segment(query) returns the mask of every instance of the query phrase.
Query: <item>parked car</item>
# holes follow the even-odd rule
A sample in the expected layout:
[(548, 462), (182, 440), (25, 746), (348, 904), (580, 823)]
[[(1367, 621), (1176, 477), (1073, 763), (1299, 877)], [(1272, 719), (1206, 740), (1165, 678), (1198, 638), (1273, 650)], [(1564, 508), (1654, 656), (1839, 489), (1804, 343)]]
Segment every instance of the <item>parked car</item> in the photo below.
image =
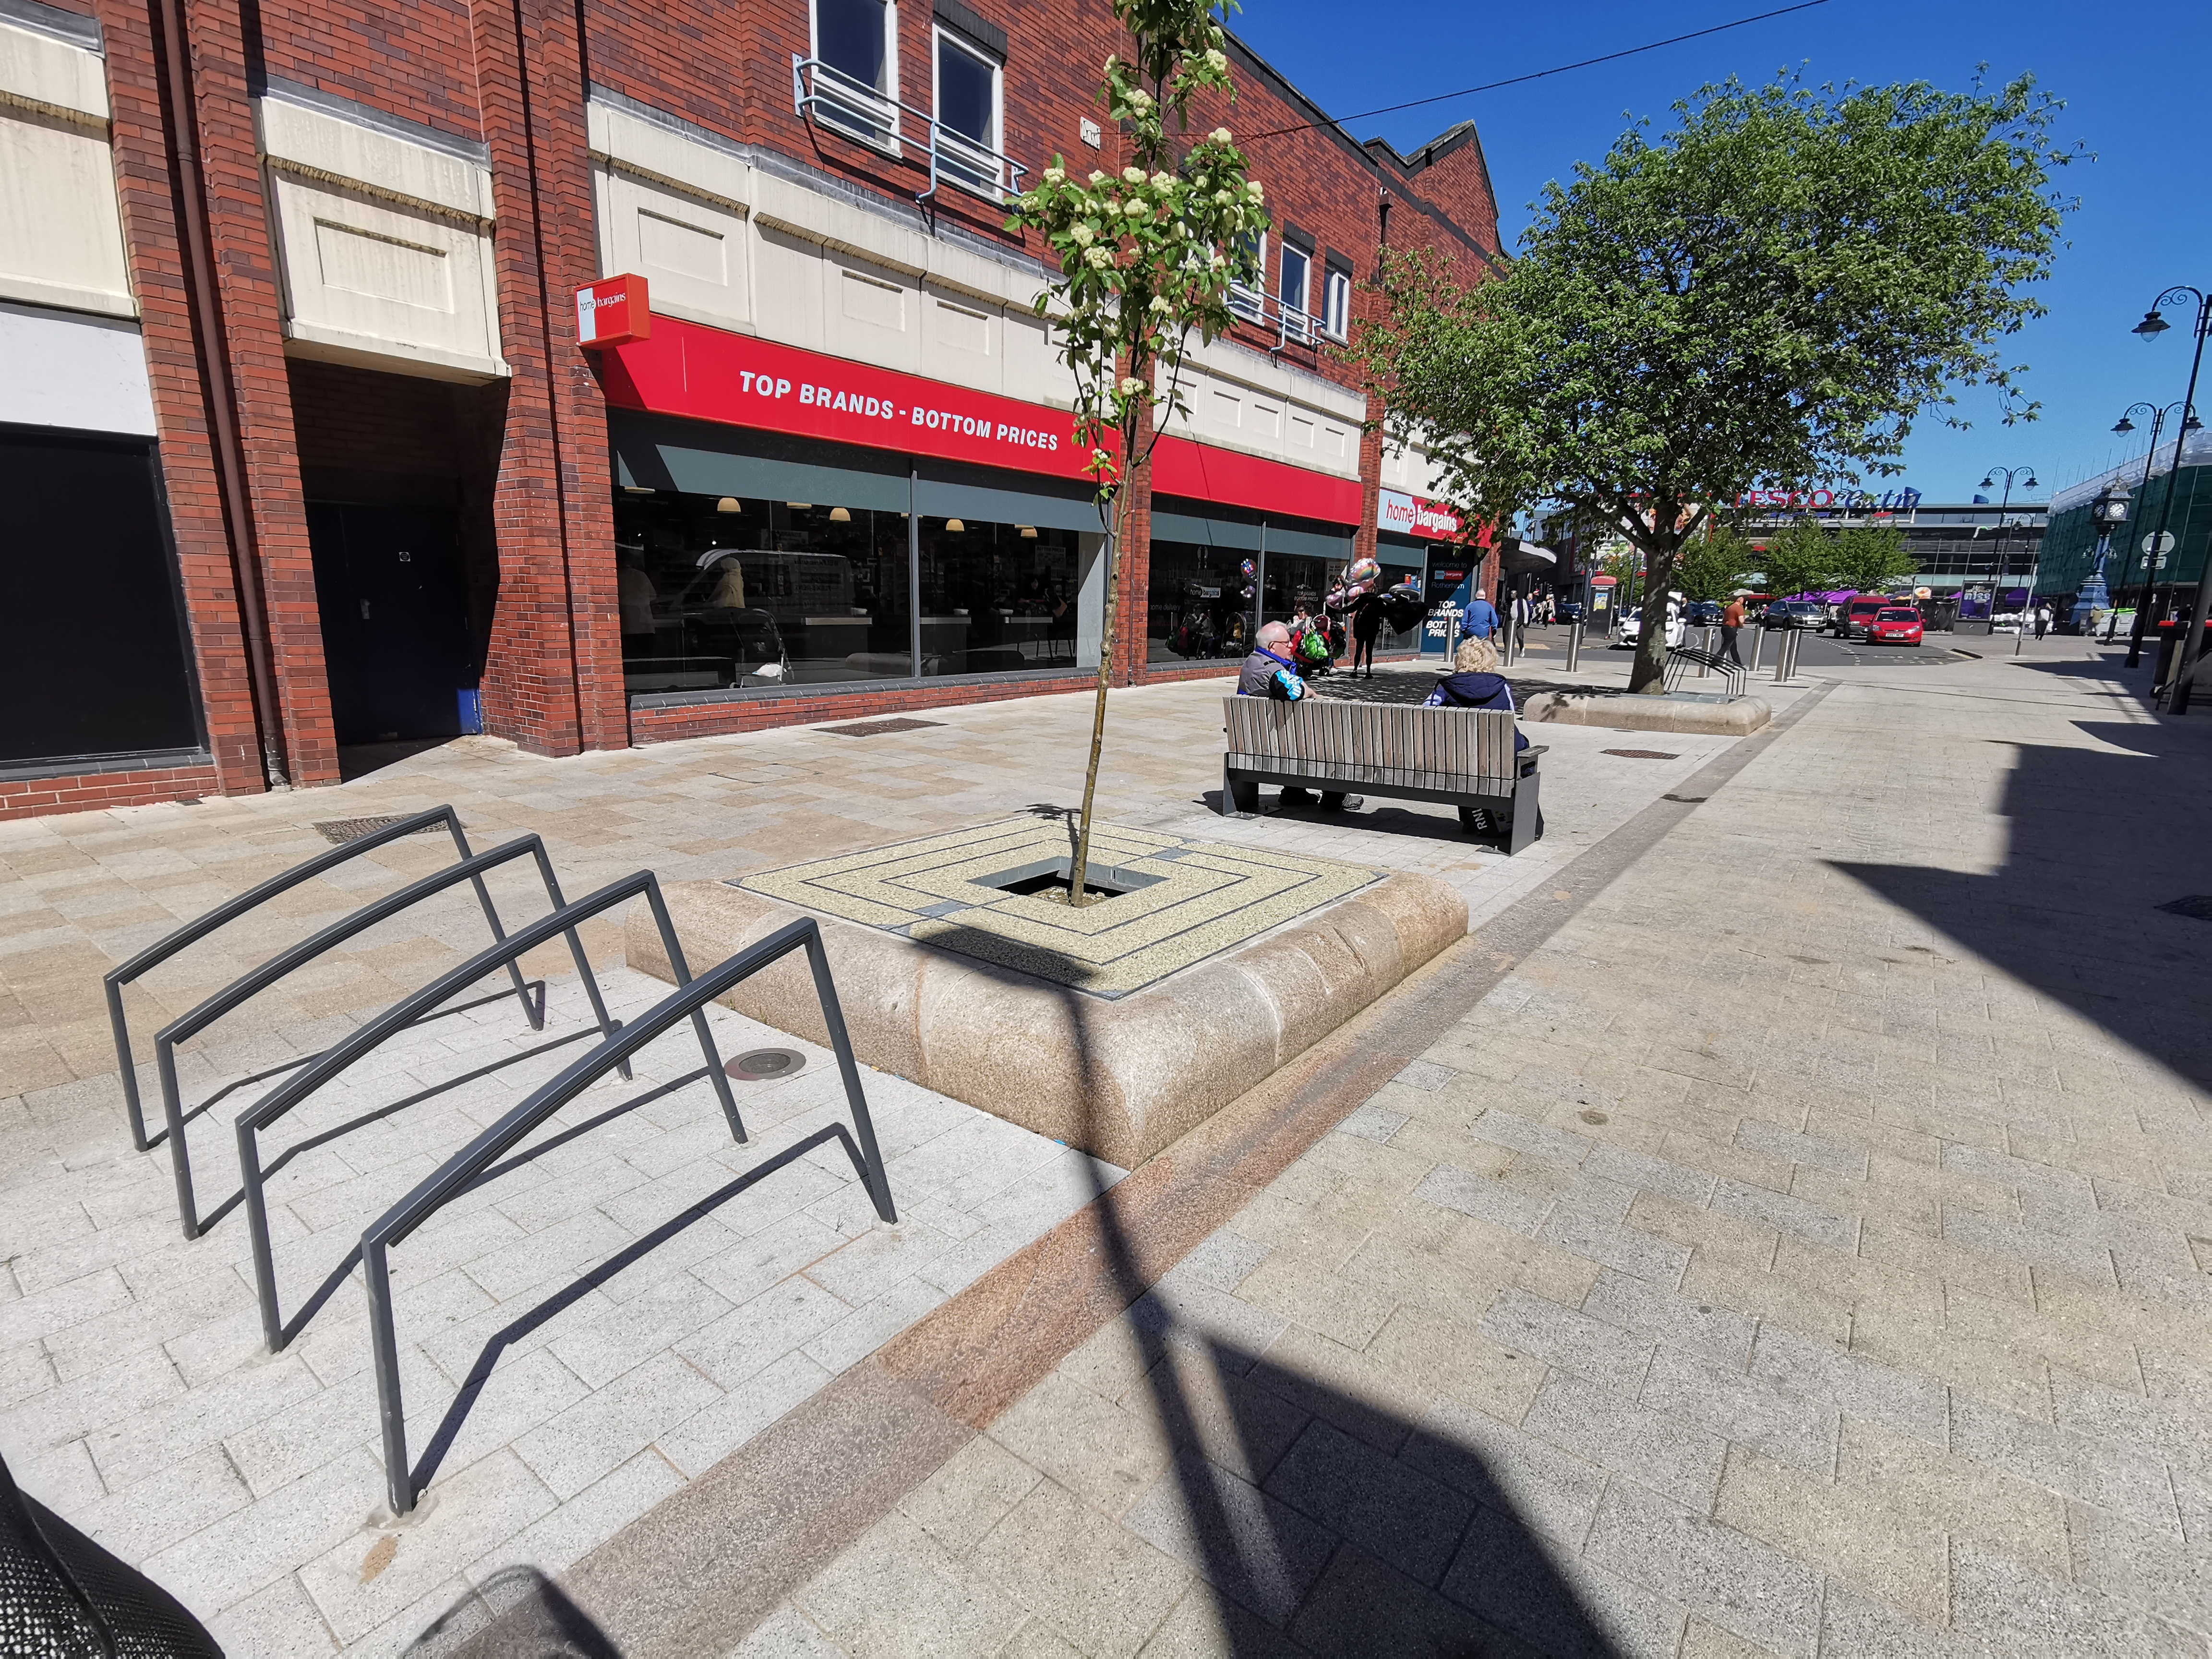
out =
[[(1610, 644), (1615, 647), (1634, 647), (1640, 641), (1642, 606), (1638, 606), (1616, 613), (1611, 629)], [(1680, 611), (1670, 605), (1668, 615), (1666, 644), (1670, 649), (1682, 645), (1684, 635), (1684, 625)]]
[(1725, 613), (1725, 606), (1717, 601), (1692, 601), (1686, 608), (1683, 617), (1686, 627), (1713, 627), (1722, 625)]
[(1923, 641), (1924, 625), (1917, 609), (1904, 606), (1886, 606), (1876, 612), (1868, 626), (1868, 642), (1919, 646)]
[(1832, 625), (1834, 633), (1838, 639), (1870, 637), (1869, 631), (1875, 615), (1894, 603), (1879, 596), (1862, 595), (1850, 599), (1836, 608)]
[(1826, 620), (1826, 607), (1816, 601), (1802, 600), (1784, 600), (1770, 605), (1761, 618), (1761, 624), (1767, 629), (1816, 629), (1824, 626)]

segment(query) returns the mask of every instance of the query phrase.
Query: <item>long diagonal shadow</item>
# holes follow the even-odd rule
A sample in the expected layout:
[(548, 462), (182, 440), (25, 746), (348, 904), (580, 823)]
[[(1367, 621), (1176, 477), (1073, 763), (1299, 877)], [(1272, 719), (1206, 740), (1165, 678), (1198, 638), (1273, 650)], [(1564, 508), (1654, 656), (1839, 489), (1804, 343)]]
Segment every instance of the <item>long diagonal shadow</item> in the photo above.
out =
[[(1618, 1651), (1479, 1453), (1267, 1358), (1182, 1324), (1147, 1279), (1119, 1196), (1086, 1158), (1107, 1267), (1146, 1351), (1150, 1401), (1171, 1448), (1172, 1498), (1164, 1483), (1140, 1498), (1122, 1522), (1200, 1572), (1211, 1588), (1229, 1651), (1242, 1659), (1283, 1659), (1291, 1653), (1477, 1659), (1507, 1650), (1606, 1659)], [(1091, 1076), (1090, 1000), (1072, 993), (1066, 997), (1083, 1075)], [(1193, 1385), (1226, 1401), (1226, 1413), (1200, 1409)], [(1086, 1139), (1098, 1145), (1097, 1109), (1085, 1106)]]

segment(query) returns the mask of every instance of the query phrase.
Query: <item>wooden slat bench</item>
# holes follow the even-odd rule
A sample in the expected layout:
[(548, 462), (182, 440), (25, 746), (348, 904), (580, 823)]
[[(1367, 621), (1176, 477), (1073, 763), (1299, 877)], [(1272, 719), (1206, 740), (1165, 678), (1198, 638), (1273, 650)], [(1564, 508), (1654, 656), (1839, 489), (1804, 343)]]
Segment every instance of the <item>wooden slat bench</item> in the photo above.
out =
[(1294, 703), (1254, 696), (1224, 698), (1227, 738), (1221, 812), (1256, 812), (1259, 785), (1267, 784), (1449, 803), (1458, 806), (1462, 824), (1473, 825), (1476, 807), (1492, 812), (1508, 826), (1501, 842), (1508, 854), (1519, 854), (1541, 835), (1538, 745), (1516, 752), (1514, 717), (1508, 712), (1336, 702), (1310, 697)]

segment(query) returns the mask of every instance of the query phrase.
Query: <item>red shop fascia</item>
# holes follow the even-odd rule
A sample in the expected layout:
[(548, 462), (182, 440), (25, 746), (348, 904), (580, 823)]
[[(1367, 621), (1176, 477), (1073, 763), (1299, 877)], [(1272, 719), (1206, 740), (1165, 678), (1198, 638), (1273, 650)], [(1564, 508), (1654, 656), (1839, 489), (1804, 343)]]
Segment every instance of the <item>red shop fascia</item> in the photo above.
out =
[[(578, 292), (579, 342), (594, 354), (607, 406), (617, 502), (652, 494), (776, 499), (805, 477), (803, 501), (830, 500), (845, 478), (857, 502), (894, 499), (902, 459), (912, 503), (901, 511), (914, 526), (1018, 519), (1024, 535), (1042, 528), (1097, 536), (1102, 525), (1071, 412), (651, 313), (642, 277), (605, 278)], [(1097, 661), (1095, 635), (1087, 662), (1058, 658), (1033, 668), (1004, 646), (963, 653), (934, 649), (932, 631), (952, 625), (915, 599), (906, 671), (809, 681), (805, 663), (782, 681), (664, 684), (682, 677), (628, 672), (633, 742), (643, 742), (1075, 689), (1092, 683)], [(1363, 517), (1360, 483), (1164, 434), (1132, 508), (1146, 513), (1152, 494), (1358, 527)], [(1125, 559), (1116, 596), (1116, 683), (1144, 678), (1145, 584)], [(924, 587), (919, 551), (909, 592)]]

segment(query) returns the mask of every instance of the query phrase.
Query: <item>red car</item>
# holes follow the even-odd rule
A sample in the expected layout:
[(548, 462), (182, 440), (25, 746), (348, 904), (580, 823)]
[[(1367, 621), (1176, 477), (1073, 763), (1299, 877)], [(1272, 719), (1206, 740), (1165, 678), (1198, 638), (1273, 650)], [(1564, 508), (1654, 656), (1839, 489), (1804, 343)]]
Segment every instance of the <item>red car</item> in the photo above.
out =
[(1886, 607), (1877, 611), (1866, 625), (1868, 642), (1922, 645), (1923, 638), (1923, 623), (1919, 611), (1910, 607)]

